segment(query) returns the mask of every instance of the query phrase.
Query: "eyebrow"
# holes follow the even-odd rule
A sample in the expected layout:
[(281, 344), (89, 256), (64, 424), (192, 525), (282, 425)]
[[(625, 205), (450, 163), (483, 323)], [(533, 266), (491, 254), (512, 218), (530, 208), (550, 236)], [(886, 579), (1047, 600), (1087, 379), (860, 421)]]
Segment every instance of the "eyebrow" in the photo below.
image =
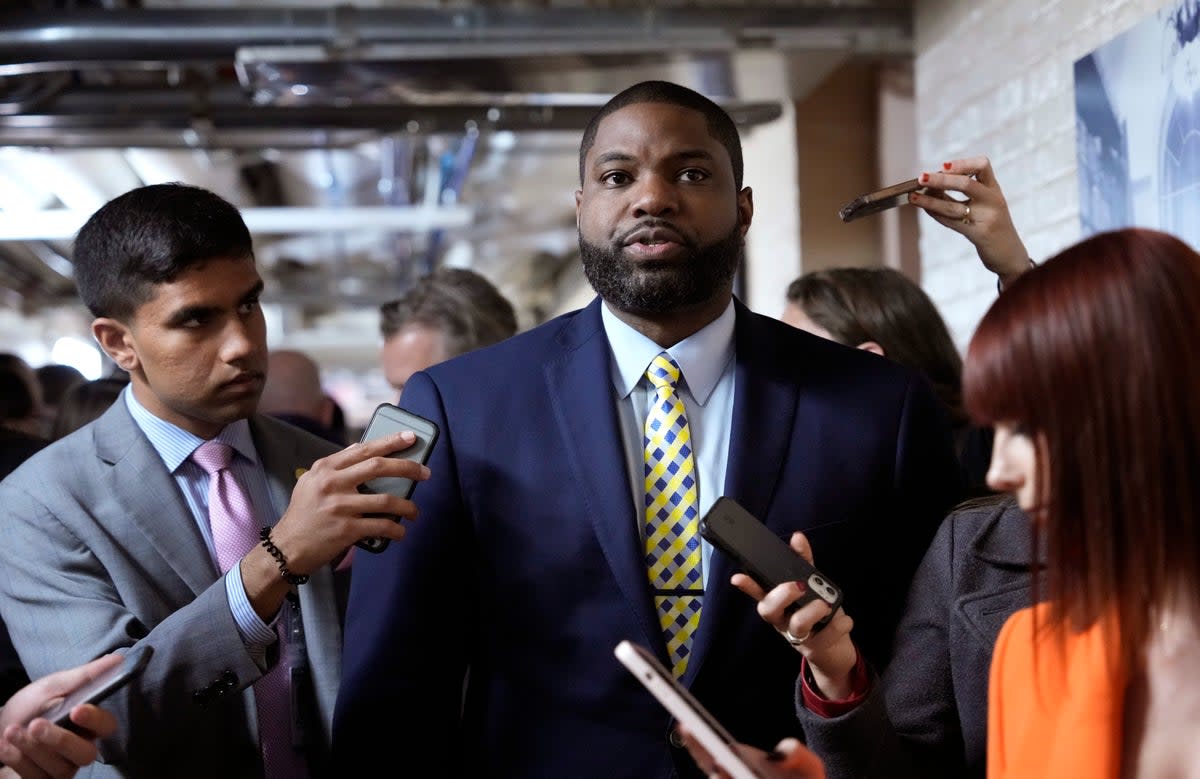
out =
[[(210, 306), (199, 305), (185, 307), (177, 311), (168, 318), (168, 326), (178, 326), (192, 319), (202, 319), (217, 313), (221, 310), (221, 306)], [(265, 282), (260, 278), (254, 285), (243, 294), (239, 300), (239, 305), (260, 297), (265, 288)]]
[[(715, 161), (714, 155), (706, 149), (697, 148), (695, 149), (685, 149), (671, 154), (669, 159), (676, 161), (682, 161), (701, 160), (711, 162)], [(593, 164), (593, 168), (603, 166), (612, 162), (630, 162), (635, 160), (634, 156), (628, 153), (620, 151), (610, 151), (597, 156)]]

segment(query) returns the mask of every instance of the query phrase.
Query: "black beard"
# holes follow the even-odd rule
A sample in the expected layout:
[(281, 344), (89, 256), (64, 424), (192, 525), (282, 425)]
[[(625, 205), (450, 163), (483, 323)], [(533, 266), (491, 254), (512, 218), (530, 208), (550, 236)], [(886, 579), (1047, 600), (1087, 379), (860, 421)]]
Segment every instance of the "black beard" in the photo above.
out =
[(686, 309), (711, 300), (728, 287), (742, 261), (744, 253), (744, 241), (736, 225), (727, 236), (705, 247), (686, 245), (687, 254), (684, 258), (661, 262), (634, 262), (625, 257), (622, 246), (614, 245), (605, 246), (589, 243), (580, 234), (579, 245), (584, 272), (591, 285), (601, 298), (619, 310), (638, 314), (661, 314)]

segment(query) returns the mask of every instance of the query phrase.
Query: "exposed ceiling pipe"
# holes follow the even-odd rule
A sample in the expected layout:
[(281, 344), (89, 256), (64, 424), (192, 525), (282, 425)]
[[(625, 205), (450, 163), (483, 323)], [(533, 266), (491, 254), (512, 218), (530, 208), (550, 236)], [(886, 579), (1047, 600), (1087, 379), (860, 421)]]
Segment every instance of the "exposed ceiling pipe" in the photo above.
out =
[[(242, 209), (241, 213), (249, 230), (256, 235), (314, 233), (328, 233), (376, 230), (385, 232), (412, 231), (422, 232), (437, 229), (462, 227), (471, 223), (475, 211), (471, 207), (456, 205), (429, 208), (424, 206), (330, 207), (254, 207)], [(53, 209), (33, 212), (0, 212), (0, 241), (71, 240), (90, 215), (90, 211)]]
[(772, 44), (806, 33), (833, 34), (841, 30), (869, 41), (872, 31), (912, 44), (912, 5), (891, 2), (841, 3), (835, 5), (694, 7), (678, 8), (393, 8), (250, 8), (102, 10), (98, 9), (10, 12), (0, 18), (0, 48), (9, 64), (57, 61), (156, 60), (171, 61), (231, 59), (239, 47), (259, 45), (291, 46), (316, 44), (346, 51), (363, 45), (401, 43), (523, 41), (535, 46), (549, 40), (588, 41), (610, 40), (615, 46), (649, 40), (686, 43), (720, 40)]

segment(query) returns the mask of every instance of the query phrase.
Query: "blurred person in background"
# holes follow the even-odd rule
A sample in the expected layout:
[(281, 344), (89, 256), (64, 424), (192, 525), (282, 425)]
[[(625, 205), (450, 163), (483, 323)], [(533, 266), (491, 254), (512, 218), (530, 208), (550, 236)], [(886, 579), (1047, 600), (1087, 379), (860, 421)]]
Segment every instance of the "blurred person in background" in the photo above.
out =
[[(28, 438), (44, 442), (41, 425), (42, 401), (41, 388), (31, 367), (20, 357), (11, 353), (0, 353), (0, 428), (12, 432), (19, 433)], [(9, 439), (5, 439), (6, 449)]]
[(68, 365), (51, 363), (39, 367), (34, 371), (42, 392), (42, 416), (43, 422), (42, 435), (50, 440), (54, 440), (53, 428), (61, 400), (71, 388), (87, 380), (78, 369)]
[(69, 388), (60, 400), (51, 433), (51, 440), (58, 440), (81, 428), (103, 414), (119, 396), (122, 390), (130, 383), (127, 374), (120, 373), (113, 376), (79, 383)]
[(402, 297), (381, 306), (381, 330), (384, 340), (381, 359), (386, 381), (401, 393), (409, 378), (416, 372), (448, 359), (501, 341), (515, 334), (518, 326), (514, 307), (489, 280), (474, 271), (458, 268), (440, 268), (420, 279)]
[(316, 362), (306, 354), (295, 350), (274, 350), (269, 353), (267, 376), (259, 406), (259, 412), (280, 419), (337, 444), (345, 446), (344, 433), (334, 429), (334, 401), (325, 392), (321, 384), (320, 369)]

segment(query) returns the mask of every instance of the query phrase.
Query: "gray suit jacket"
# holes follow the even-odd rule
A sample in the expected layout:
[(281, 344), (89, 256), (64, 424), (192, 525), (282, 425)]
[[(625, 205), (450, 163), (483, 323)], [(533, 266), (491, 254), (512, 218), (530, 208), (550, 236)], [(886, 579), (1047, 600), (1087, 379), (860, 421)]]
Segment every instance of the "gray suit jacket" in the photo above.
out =
[(898, 628), (892, 659), (881, 680), (873, 678), (871, 692), (860, 706), (841, 717), (822, 719), (805, 708), (798, 694), (798, 713), (808, 744), (825, 760), (828, 779), (918, 778), (933, 779), (937, 777), (983, 779), (986, 773), (987, 693), (993, 647), (1001, 627), (1012, 613), (1031, 604), (1031, 549), (1029, 520), (1011, 498), (971, 501), (950, 514), (943, 523), (915, 575), (904, 614)]
[[(0, 484), (0, 610), (31, 678), (79, 664), (106, 653), (144, 643), (155, 649), (143, 675), (105, 704), (121, 721), (118, 734), (100, 745), (105, 764), (85, 769), (80, 776), (261, 777), (261, 760), (249, 726), (247, 697), (239, 693), (265, 673), (243, 645), (228, 604), (225, 588), (181, 492), (122, 401), (94, 423), (46, 448)], [(332, 571), (319, 570), (299, 592), (319, 724), (317, 738), (327, 744), (340, 673), (341, 631)], [(287, 508), (298, 470), (335, 449), (328, 443), (284, 423), (262, 416), (250, 419), (252, 435), (278, 512)]]

